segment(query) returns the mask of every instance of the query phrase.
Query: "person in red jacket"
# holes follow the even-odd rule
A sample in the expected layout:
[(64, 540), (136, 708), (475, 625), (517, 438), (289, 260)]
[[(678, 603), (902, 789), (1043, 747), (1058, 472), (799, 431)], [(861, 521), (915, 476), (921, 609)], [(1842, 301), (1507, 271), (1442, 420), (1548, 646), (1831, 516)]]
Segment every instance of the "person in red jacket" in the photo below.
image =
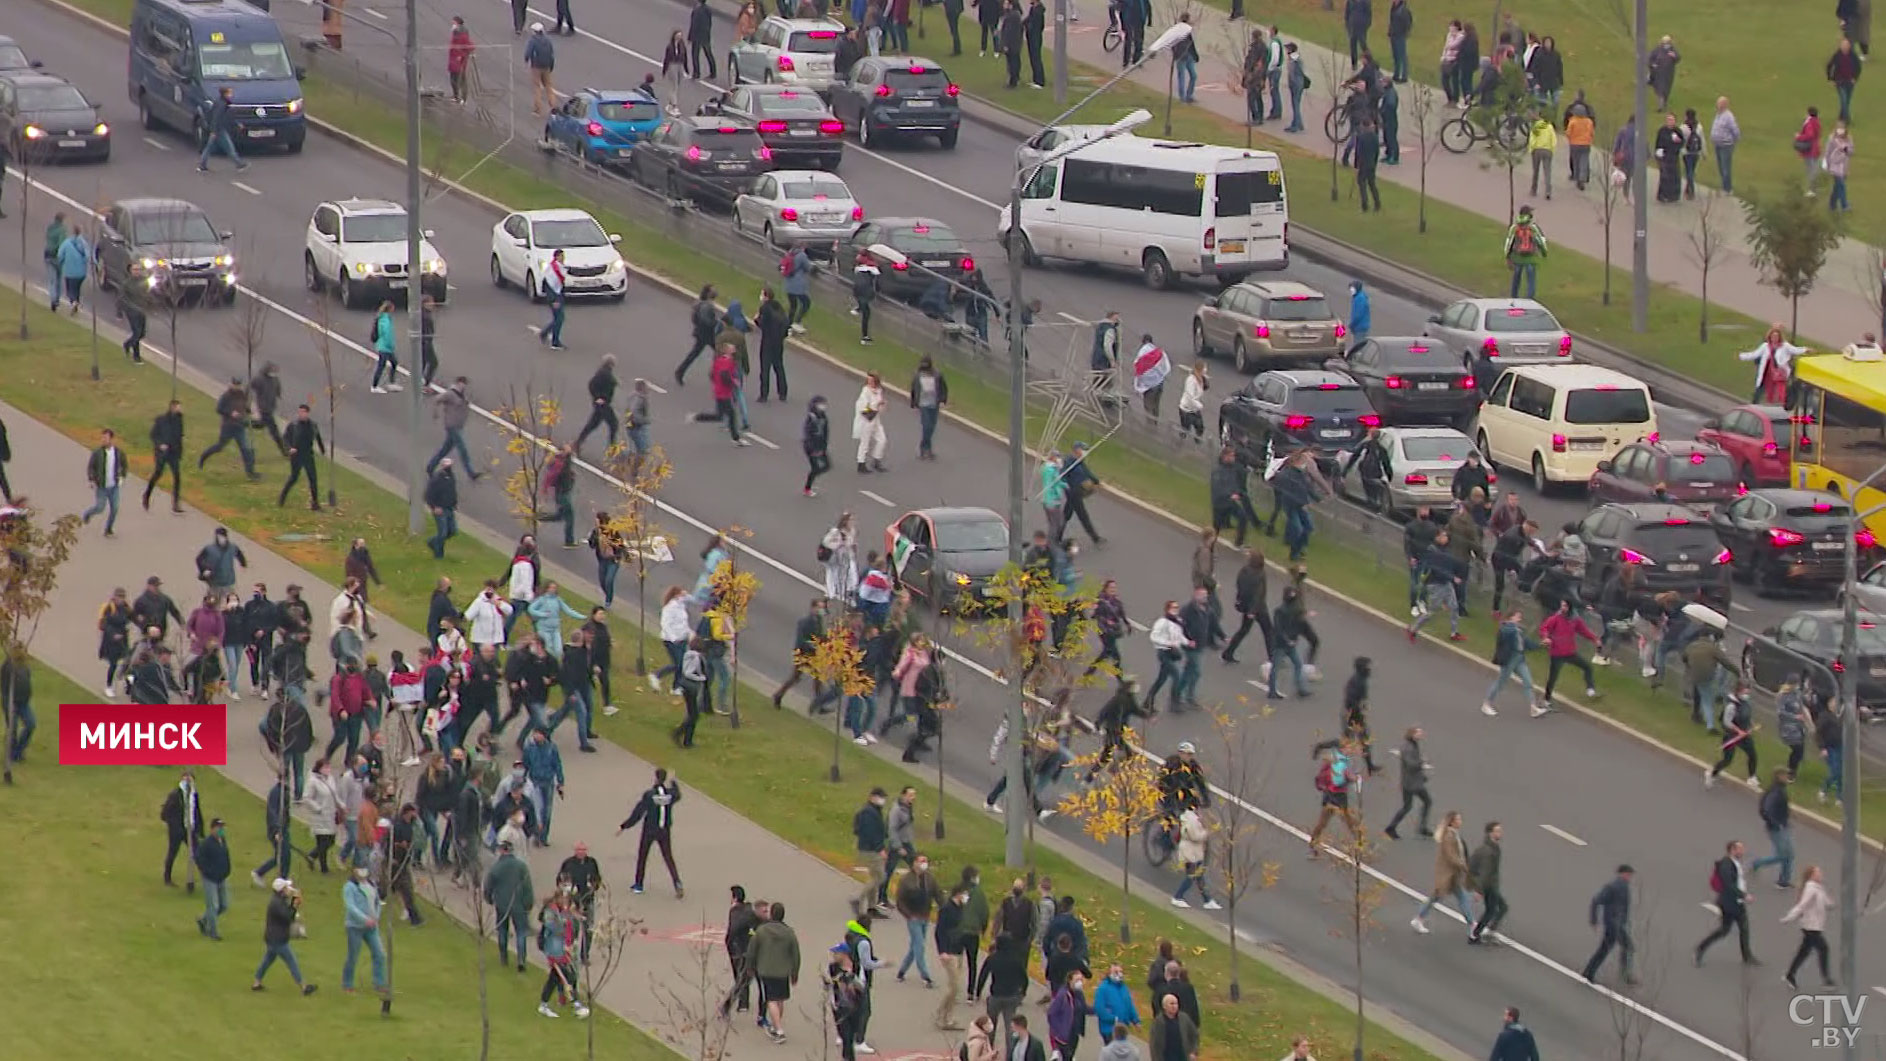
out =
[(1806, 116), (1793, 141), (1794, 150), (1804, 163), (1806, 187), (1806, 195), (1811, 198), (1815, 195), (1815, 187), (1819, 173), (1822, 149), (1821, 125), (1817, 107), (1809, 106), (1806, 110)]
[(449, 42), (447, 66), (452, 99), (455, 103), (462, 104), (468, 99), (466, 87), (469, 63), (476, 47), (462, 17), (453, 16)]
[(715, 403), (715, 411), (695, 414), (694, 419), (698, 422), (726, 422), (735, 445), (744, 447), (751, 444), (742, 437), (739, 410), (736, 397), (740, 382), (740, 371), (733, 344), (721, 343), (709, 370), (710, 382)]
[(330, 681), (328, 707), (334, 732), (322, 758), (332, 759), (336, 749), (344, 743), (346, 747), (346, 761), (352, 762), (359, 747), (361, 722), (372, 694), (357, 660), (351, 657), (345, 660), (343, 668), (335, 673)]
[(1598, 639), (1582, 618), (1574, 614), (1571, 600), (1564, 599), (1559, 602), (1557, 611), (1543, 619), (1539, 627), (1539, 634), (1546, 643), (1549, 657), (1548, 677), (1543, 692), (1542, 704), (1550, 706), (1556, 681), (1562, 668), (1568, 665), (1581, 671), (1585, 679), (1587, 699), (1598, 696), (1590, 663), (1579, 654), (1577, 641), (1582, 638), (1597, 645)]

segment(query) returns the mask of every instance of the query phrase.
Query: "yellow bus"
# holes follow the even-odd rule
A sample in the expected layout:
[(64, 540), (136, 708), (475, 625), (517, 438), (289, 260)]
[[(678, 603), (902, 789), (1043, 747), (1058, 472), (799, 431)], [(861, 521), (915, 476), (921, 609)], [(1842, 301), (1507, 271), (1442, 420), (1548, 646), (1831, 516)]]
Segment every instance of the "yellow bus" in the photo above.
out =
[[(1831, 493), (1850, 499), (1876, 537), (1886, 542), (1886, 458), (1886, 359), (1873, 349), (1857, 354), (1835, 353), (1800, 356), (1794, 362), (1789, 406), (1795, 426), (1792, 450), (1791, 481), (1798, 488)], [(1858, 484), (1871, 479), (1873, 484), (1861, 489)]]

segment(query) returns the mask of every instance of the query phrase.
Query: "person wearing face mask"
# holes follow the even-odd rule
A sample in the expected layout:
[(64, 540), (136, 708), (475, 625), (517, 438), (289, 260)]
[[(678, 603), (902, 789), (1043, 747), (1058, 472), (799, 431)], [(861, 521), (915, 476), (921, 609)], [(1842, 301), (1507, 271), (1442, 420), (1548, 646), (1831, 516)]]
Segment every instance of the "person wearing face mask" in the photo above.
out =
[(1080, 1041), (1084, 1033), (1089, 1009), (1084, 991), (1085, 977), (1081, 971), (1074, 971), (1055, 994), (1047, 1009), (1050, 1049), (1064, 1061), (1074, 1061)]
[(912, 862), (912, 868), (900, 881), (895, 895), (897, 912), (905, 919), (909, 940), (906, 954), (899, 967), (895, 977), (902, 984), (913, 963), (927, 988), (936, 986), (924, 954), (931, 926), (931, 918), (939, 897), (939, 889), (930, 869), (929, 858), (918, 854)]
[(372, 979), (376, 992), (384, 993), (387, 989), (387, 961), (378, 926), (382, 903), (380, 895), (369, 879), (370, 870), (360, 866), (343, 888), (344, 923), (347, 941), (347, 952), (342, 971), (342, 992), (352, 994), (356, 963), (363, 944), (370, 955)]
[(945, 988), (935, 1013), (935, 1025), (939, 1031), (962, 1031), (963, 1026), (955, 1022), (955, 1009), (963, 988), (964, 937), (963, 926), (968, 895), (966, 890), (960, 883), (950, 893), (938, 909), (934, 931), (935, 942), (940, 964), (945, 974)]
[[(1102, 1041), (1110, 1045), (1116, 1041), (1115, 1029), (1138, 1028), (1142, 1023), (1130, 990), (1125, 983), (1123, 966), (1114, 962), (1108, 969), (1106, 976), (1096, 985), (1092, 1000), (1092, 1011), (1095, 1017), (1097, 1030)], [(1102, 1047), (1103, 1059), (1107, 1048)]]

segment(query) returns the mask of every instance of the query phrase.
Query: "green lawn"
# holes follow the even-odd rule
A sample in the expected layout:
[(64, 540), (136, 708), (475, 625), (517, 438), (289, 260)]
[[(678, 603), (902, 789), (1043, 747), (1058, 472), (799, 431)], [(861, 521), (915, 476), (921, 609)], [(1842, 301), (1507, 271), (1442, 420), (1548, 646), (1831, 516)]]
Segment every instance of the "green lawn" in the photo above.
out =
[[(473, 585), (505, 562), (501, 554), (463, 535), (453, 541), (445, 562), (433, 562), (423, 543), (404, 534), (404, 501), (343, 470), (337, 478), (339, 507), (322, 513), (257, 503), (274, 491), (282, 461), (265, 451), (258, 455), (264, 481), (249, 485), (233, 461), (198, 471), (185, 498), (211, 516), (317, 573), (336, 579), (351, 535), (366, 536), (387, 584), (374, 590), (374, 604), (410, 628), (422, 627), (433, 579), (451, 574), (460, 586)], [(826, 781), (832, 749), (831, 730), (764, 705), (763, 692), (742, 688), (746, 728), (736, 734), (717, 724), (706, 726), (685, 769), (699, 789), (844, 870), (852, 866), (849, 823), (863, 792), (874, 784), (894, 789), (909, 782), (911, 775), (846, 743), (842, 747), (843, 786)], [(138, 431), (169, 396), (169, 381), (159, 370), (123, 368), (114, 354), (98, 384), (86, 379), (90, 337), (71, 321), (34, 307), (28, 309), (35, 339), (23, 344), (10, 331), (0, 334), (0, 397), (76, 439), (89, 442), (101, 424)], [(1350, 1021), (1342, 1008), (1279, 974), (1244, 962), (1242, 1003), (1234, 1006), (1224, 997), (1229, 981), (1228, 957), (1212, 937), (1177, 921), (1159, 906), (1134, 902), (1136, 945), (1122, 952), (1136, 968), (1150, 960), (1150, 943), (1160, 933), (1178, 939), (1202, 991), (1215, 1000), (1211, 1040), (1221, 1045), (1220, 1057), (1282, 1056), (1293, 1034), (1306, 1031), (1322, 1042), (1345, 1041)], [(616, 621), (615, 699), (623, 711), (597, 720), (602, 735), (646, 757), (673, 762), (674, 751), (665, 734), (680, 714), (666, 696), (654, 696), (631, 674), (635, 629)], [(947, 810), (949, 842), (932, 846), (941, 872), (952, 875), (964, 863), (999, 867), (1003, 841), (998, 823), (967, 803), (951, 802)], [(1081, 872), (1061, 857), (1037, 848), (1036, 866), (1055, 876), (1065, 890), (1088, 898), (1098, 941), (1119, 918), (1118, 885)], [(1432, 1056), (1373, 1028), (1374, 1057), (1419, 1061)], [(209, 422), (211, 398), (187, 387), (180, 395), (188, 422)], [(140, 829), (151, 826), (162, 788), (154, 781), (148, 807), (136, 812)], [(227, 816), (245, 831), (261, 820), (259, 807)], [(0, 321), (18, 313), (17, 294), (0, 291)], [(565, 590), (571, 606), (587, 611), (587, 599)], [(24, 785), (41, 784), (37, 770), (27, 772)], [(752, 636), (786, 636), (786, 631), (756, 631)], [(184, 917), (183, 935), (195, 932)]]
[[(339, 875), (297, 872), (310, 937), (293, 945), (305, 977), (321, 988), (312, 998), (298, 996), (283, 968), (271, 969), (266, 993), (251, 994), (248, 983), (260, 958), (265, 893), (249, 884), (247, 871), (266, 857), (262, 801), (210, 769), (198, 772), (205, 817), (225, 817), (235, 870), (220, 944), (201, 937), (193, 922), (202, 912), (202, 897), (160, 884), (166, 831), (157, 814), (177, 775), (169, 769), (57, 767), (57, 704), (93, 702), (95, 695), (43, 665), (34, 674), (40, 730), (0, 818), (0, 845), (11, 853), (0, 893), (0, 980), (9, 985), (4, 1055), (17, 1061), (52, 1061), (81, 1057), (191, 1060), (248, 1057), (311, 1061), (363, 1049), (375, 1059), (477, 1058), (479, 1041), (476, 952), (466, 928), (435, 910), (417, 930), (402, 923), (391, 928), (395, 1005), (390, 1019), (381, 1018), (365, 953), (356, 972), (359, 995), (341, 994), (339, 976), (345, 952)], [(488, 945), (492, 1059), (583, 1055), (585, 1033), (579, 1021), (545, 1021), (533, 1011), (542, 976), (496, 969), (496, 954)], [(638, 1061), (674, 1061), (670, 1049), (610, 1014), (597, 1012), (597, 1055)], [(180, 856), (175, 877), (181, 886), (186, 856)]]

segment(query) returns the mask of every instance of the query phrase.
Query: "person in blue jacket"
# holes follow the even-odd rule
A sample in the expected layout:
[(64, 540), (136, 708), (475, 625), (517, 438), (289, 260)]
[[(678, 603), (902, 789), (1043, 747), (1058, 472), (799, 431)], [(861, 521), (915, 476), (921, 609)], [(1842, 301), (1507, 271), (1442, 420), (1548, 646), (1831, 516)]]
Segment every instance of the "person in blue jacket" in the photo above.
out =
[(91, 267), (93, 251), (80, 226), (74, 225), (57, 250), (55, 259), (63, 290), (63, 298), (69, 303), (71, 314), (75, 316), (79, 313), (80, 296)]
[(1095, 987), (1092, 1004), (1100, 1037), (1103, 1042), (1112, 1042), (1113, 1028), (1117, 1024), (1138, 1028), (1141, 1022), (1130, 988), (1125, 984), (1123, 967), (1117, 962), (1109, 967), (1106, 977)]
[(1357, 279), (1350, 282), (1350, 309), (1348, 325), (1351, 352), (1361, 346), (1367, 339), (1372, 325), (1370, 300), (1361, 280)]
[(1508, 1006), (1504, 1013), (1504, 1023), (1489, 1057), (1489, 1061), (1540, 1061), (1540, 1055), (1533, 1035), (1529, 1029), (1520, 1022), (1518, 1009)]

